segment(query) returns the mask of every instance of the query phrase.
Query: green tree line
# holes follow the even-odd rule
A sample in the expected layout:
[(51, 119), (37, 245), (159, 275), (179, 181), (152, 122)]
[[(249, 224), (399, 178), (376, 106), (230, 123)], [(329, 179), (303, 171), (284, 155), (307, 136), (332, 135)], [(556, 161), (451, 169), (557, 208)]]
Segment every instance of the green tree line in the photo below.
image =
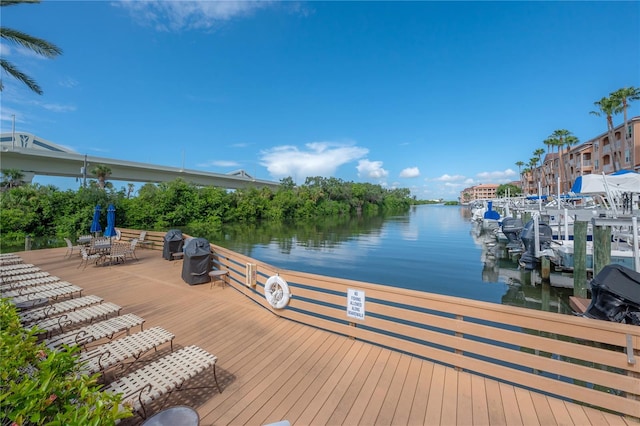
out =
[(103, 189), (94, 184), (76, 191), (70, 190), (63, 191), (54, 186), (37, 184), (6, 187), (0, 195), (0, 232), (4, 244), (13, 244), (23, 242), (26, 235), (61, 239), (88, 233), (96, 205), (101, 205), (103, 212), (102, 226), (106, 225), (106, 210), (109, 203), (116, 207), (116, 226), (120, 227), (161, 231), (176, 228), (187, 228), (193, 232), (219, 230), (225, 223), (255, 223), (265, 220), (286, 221), (309, 220), (333, 216), (375, 215), (384, 213), (406, 211), (413, 201), (408, 189), (386, 189), (379, 185), (349, 182), (335, 178), (313, 177), (307, 179), (303, 185), (295, 185), (291, 178), (284, 178), (277, 190), (252, 188), (231, 191), (211, 186), (198, 186), (179, 179), (166, 183), (142, 185), (136, 197), (131, 197), (130, 191), (124, 188), (117, 190), (109, 185)]

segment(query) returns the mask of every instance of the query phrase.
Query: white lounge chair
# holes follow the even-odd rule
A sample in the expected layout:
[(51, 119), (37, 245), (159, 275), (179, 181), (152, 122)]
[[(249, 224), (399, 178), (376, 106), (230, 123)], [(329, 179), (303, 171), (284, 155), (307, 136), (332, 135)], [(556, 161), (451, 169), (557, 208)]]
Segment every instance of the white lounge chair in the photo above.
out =
[(64, 287), (56, 288), (57, 289), (39, 291), (37, 292), (11, 298), (11, 302), (17, 305), (26, 303), (36, 301), (40, 299), (45, 299), (56, 300), (61, 297), (69, 297), (73, 298), (73, 294), (77, 292), (80, 297), (83, 288), (67, 283), (68, 285)]
[(0, 266), (5, 266), (21, 264), (23, 263), (23, 259), (19, 258), (20, 257), (16, 257), (14, 258), (0, 258)]
[(19, 314), (23, 326), (28, 326), (28, 324), (70, 311), (76, 310), (85, 307), (100, 303), (104, 300), (100, 296), (90, 295), (74, 299), (72, 299), (65, 301), (26, 311)]
[(163, 396), (171, 393), (175, 390), (180, 390), (186, 381), (200, 374), (208, 368), (212, 367), (217, 388), (221, 392), (217, 379), (215, 369), (217, 357), (196, 346), (189, 346), (176, 351), (148, 364), (133, 372), (109, 384), (103, 391), (122, 394), (123, 401), (131, 404), (135, 412), (146, 418), (146, 412), (145, 405)]
[(87, 322), (91, 322), (98, 318), (106, 319), (112, 315), (119, 315), (122, 307), (113, 303), (109, 302), (91, 306), (72, 311), (70, 311), (63, 314), (45, 319), (31, 325), (31, 326), (45, 331), (49, 338), (55, 332), (63, 332), (65, 328)]
[(142, 328), (145, 320), (133, 314), (126, 314), (88, 325), (79, 329), (70, 331), (44, 340), (45, 345), (50, 349), (58, 349), (65, 345), (73, 346), (78, 345), (86, 347), (88, 344), (103, 338), (113, 339), (114, 336), (122, 332), (127, 332), (134, 327), (139, 326)]
[[(28, 268), (35, 267), (35, 265), (33, 264), (18, 263), (16, 264), (5, 264), (1, 266), (0, 267), (0, 275), (4, 274), (6, 272)], [(22, 258), (18, 260), (22, 261)]]
[(20, 288), (35, 286), (43, 284), (52, 283), (60, 281), (60, 278), (55, 276), (46, 276), (39, 278), (33, 278), (9, 283), (0, 285), (0, 291), (4, 292), (5, 291), (14, 290)]
[(19, 257), (17, 254), (13, 253), (2, 253), (4, 254), (0, 254), (0, 259), (10, 259)]
[(160, 327), (154, 327), (149, 329), (114, 340), (110, 342), (87, 351), (80, 354), (78, 361), (82, 364), (81, 371), (88, 374), (92, 374), (98, 372), (102, 372), (130, 358), (138, 359), (145, 353), (153, 349), (157, 350), (160, 345), (171, 342), (171, 351), (173, 351), (173, 342), (175, 335)]
[(59, 288), (66, 287), (72, 285), (68, 282), (64, 281), (58, 281), (35, 285), (32, 286), (20, 287), (9, 290), (3, 290), (1, 293), (2, 297), (9, 298), (26, 295), (33, 293), (37, 293), (49, 290), (54, 290)]
[(29, 267), (15, 270), (7, 271), (4, 273), (0, 274), (3, 283), (18, 281), (25, 279), (29, 279), (33, 275), (40, 275), (42, 276), (49, 275), (48, 273), (43, 271), (38, 267)]

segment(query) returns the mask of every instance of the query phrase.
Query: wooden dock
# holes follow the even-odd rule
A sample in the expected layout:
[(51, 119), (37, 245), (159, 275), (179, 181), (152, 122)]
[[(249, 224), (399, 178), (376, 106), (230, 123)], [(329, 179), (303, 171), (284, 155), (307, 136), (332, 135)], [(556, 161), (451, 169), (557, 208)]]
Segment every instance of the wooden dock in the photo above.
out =
[[(188, 285), (181, 279), (182, 261), (165, 261), (158, 250), (136, 250), (139, 260), (112, 266), (77, 268), (81, 260), (74, 254), (70, 259), (64, 259), (66, 248), (18, 252), (26, 263), (32, 263), (51, 274), (84, 288), (83, 295), (96, 295), (122, 306), (124, 313), (134, 313), (145, 319), (145, 328), (160, 326), (176, 334), (175, 347), (198, 345), (218, 357), (217, 374), (223, 393), (217, 393), (211, 373), (204, 374), (185, 384), (187, 388), (155, 403), (152, 412), (174, 405), (190, 405), (198, 411), (202, 425), (263, 425), (284, 420), (294, 425), (616, 425), (639, 425), (635, 420), (524, 389), (365, 342), (308, 326), (275, 315), (231, 286)], [(126, 425), (140, 424), (140, 418), (122, 422)]]

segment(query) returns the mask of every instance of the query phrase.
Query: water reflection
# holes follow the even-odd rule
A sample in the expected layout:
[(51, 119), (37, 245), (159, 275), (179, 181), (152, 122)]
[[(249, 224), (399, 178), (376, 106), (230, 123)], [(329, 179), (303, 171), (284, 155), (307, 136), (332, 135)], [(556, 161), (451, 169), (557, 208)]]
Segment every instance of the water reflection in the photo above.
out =
[(494, 282), (503, 281), (508, 285), (508, 289), (501, 299), (503, 304), (525, 307), (541, 310), (568, 314), (572, 313), (567, 299), (572, 295), (572, 280), (568, 276), (561, 274), (552, 274), (550, 281), (543, 280), (537, 270), (527, 270), (520, 268), (516, 257), (510, 255), (505, 243), (499, 242), (492, 231), (483, 231), (479, 225), (473, 225), (471, 233), (474, 241), (482, 251), (481, 258), (483, 262), (482, 280), (486, 282)]
[(220, 245), (280, 268), (388, 285), (491, 302), (566, 313), (570, 312), (568, 300), (571, 290), (544, 285), (535, 272), (520, 271), (517, 263), (497, 241), (494, 235), (486, 235), (472, 226), (469, 210), (465, 207), (449, 206), (416, 206), (406, 214), (387, 217), (333, 218), (314, 222), (290, 224), (269, 222), (256, 225), (243, 224), (226, 226), (219, 232), (203, 236), (213, 243)]

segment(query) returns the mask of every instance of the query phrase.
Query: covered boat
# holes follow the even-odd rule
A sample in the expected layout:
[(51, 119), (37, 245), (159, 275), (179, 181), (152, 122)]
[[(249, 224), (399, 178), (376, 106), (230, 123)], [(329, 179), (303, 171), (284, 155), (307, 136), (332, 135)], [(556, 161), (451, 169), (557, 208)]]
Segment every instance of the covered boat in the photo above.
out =
[(586, 317), (622, 323), (640, 325), (640, 273), (620, 265), (611, 264), (604, 267), (591, 281), (592, 300), (584, 315)]

